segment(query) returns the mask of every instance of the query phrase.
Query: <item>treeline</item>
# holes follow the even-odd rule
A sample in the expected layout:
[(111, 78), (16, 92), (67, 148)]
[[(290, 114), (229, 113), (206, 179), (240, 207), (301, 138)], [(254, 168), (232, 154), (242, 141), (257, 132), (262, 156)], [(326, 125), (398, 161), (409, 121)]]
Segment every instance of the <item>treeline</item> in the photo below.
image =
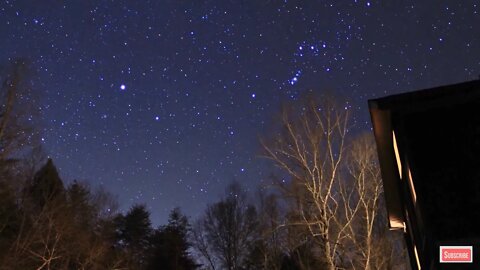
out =
[[(186, 240), (188, 227), (186, 218), (175, 208), (171, 213), (169, 223), (156, 229), (152, 229), (148, 212), (143, 205), (135, 205), (125, 215), (116, 213), (113, 208), (115, 204), (107, 193), (100, 190), (94, 192), (86, 185), (75, 181), (66, 187), (59, 176), (51, 159), (30, 179), (26, 180), (20, 190), (15, 191), (7, 180), (1, 181), (0, 190), (0, 234), (0, 269), (195, 269), (196, 263), (188, 255)], [(12, 179), (20, 179), (18, 175)]]
[[(243, 188), (235, 182), (228, 186), (224, 195), (219, 201), (208, 206), (203, 215), (191, 225), (189, 221), (178, 208), (172, 210), (167, 224), (156, 228), (152, 227), (149, 213), (144, 205), (134, 205), (124, 214), (116, 212), (116, 204), (109, 194), (101, 190), (93, 191), (88, 185), (76, 181), (65, 187), (53, 163), (50, 159), (30, 179), (26, 179), (20, 189), (15, 190), (5, 177), (0, 183), (0, 269), (184, 269), (343, 269), (402, 269), (406, 267), (401, 242), (386, 234), (386, 225), (379, 221), (369, 221), (368, 216), (362, 216), (367, 209), (348, 209), (340, 211), (361, 211), (355, 224), (348, 225), (348, 235), (341, 239), (334, 258), (334, 268), (330, 268), (325, 252), (325, 242), (329, 235), (314, 235), (315, 230), (308, 226), (326, 226), (322, 223), (310, 224), (301, 211), (298, 204), (308, 203), (299, 201), (307, 198), (297, 193), (287, 200), (282, 193), (272, 193), (260, 190), (256, 192), (255, 200), (249, 199)], [(346, 224), (330, 224), (334, 236), (341, 236), (341, 231), (332, 227)], [(17, 181), (26, 175), (9, 175)], [(291, 184), (282, 188), (294, 188)]]
[(308, 95), (298, 101), (285, 105), (276, 119), (269, 133), (261, 141), (263, 157), (271, 160), (277, 168), (270, 185), (259, 187), (257, 192), (250, 194), (237, 182), (230, 184), (218, 201), (207, 206), (204, 213), (196, 220), (190, 220), (177, 208), (172, 210), (167, 224), (154, 228), (145, 205), (134, 205), (125, 213), (118, 212), (115, 201), (106, 191), (75, 181), (67, 185), (62, 181), (51, 159), (46, 159), (38, 147), (32, 111), (37, 111), (27, 106), (34, 104), (22, 79), (24, 64), (17, 60), (2, 79), (0, 117), (0, 269), (166, 269), (243, 270), (270, 269), (274, 270), (341, 269), (408, 269), (408, 264), (400, 232), (388, 232), (381, 180), (374, 142), (370, 135), (351, 131), (349, 109), (329, 97)]

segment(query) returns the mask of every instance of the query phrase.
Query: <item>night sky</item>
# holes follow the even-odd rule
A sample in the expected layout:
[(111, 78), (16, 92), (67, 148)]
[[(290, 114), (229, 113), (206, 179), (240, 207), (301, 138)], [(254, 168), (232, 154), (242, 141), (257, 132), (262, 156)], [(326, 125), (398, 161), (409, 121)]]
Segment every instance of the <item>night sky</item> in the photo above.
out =
[(0, 6), (0, 62), (3, 66), (16, 57), (28, 58), (34, 71), (29, 83), (41, 100), (40, 124), (42, 145), (57, 165), (64, 180), (68, 183), (74, 179), (85, 180), (94, 186), (101, 185), (117, 197), (123, 211), (135, 203), (147, 203), (155, 225), (165, 223), (169, 210), (178, 205), (188, 216), (195, 217), (204, 210), (206, 204), (217, 200), (229, 182), (236, 179), (253, 192), (258, 185), (268, 183), (272, 167), (258, 155), (260, 151), (258, 137), (267, 134), (282, 101), (298, 98), (304, 91), (333, 92), (349, 100), (345, 105), (354, 115), (351, 122), (357, 129), (371, 130), (366, 100), (385, 95), (475, 79), (480, 75), (480, 1), (376, 1), (354, 0), (342, 1), (208, 0), (110, 1), (1, 1)]

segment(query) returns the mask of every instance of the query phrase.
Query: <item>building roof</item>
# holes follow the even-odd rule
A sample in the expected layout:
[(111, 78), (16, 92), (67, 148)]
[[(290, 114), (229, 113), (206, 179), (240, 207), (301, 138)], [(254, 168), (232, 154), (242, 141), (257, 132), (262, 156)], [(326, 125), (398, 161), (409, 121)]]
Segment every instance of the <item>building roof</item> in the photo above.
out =
[[(480, 80), (475, 80), (456, 84), (431, 88), (423, 90), (394, 95), (389, 96), (377, 99), (369, 100), (369, 106), (377, 148), (383, 182), (386, 203), (391, 229), (398, 229), (402, 228), (405, 221), (404, 212), (404, 196), (402, 195), (401, 178), (402, 171), (399, 167), (402, 162), (397, 162), (396, 152), (394, 146), (395, 129), (403, 124), (399, 123), (413, 118), (403, 117), (406, 115), (428, 115), (427, 119), (432, 116), (432, 111), (449, 109), (467, 104), (473, 100), (480, 100)], [(412, 136), (411, 130), (408, 136)]]

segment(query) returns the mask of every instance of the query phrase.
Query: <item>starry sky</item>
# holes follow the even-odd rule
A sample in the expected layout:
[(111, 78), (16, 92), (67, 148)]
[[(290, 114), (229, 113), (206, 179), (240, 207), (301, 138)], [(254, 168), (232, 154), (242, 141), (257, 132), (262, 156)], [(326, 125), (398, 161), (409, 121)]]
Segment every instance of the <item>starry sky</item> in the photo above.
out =
[(345, 106), (353, 112), (352, 124), (359, 129), (371, 130), (366, 100), (386, 95), (475, 79), (480, 75), (480, 1), (417, 1), (401, 0), (381, 1), (359, 0), (304, 1), (284, 0), (216, 0), (66, 1), (57, 0), (31, 1), (1, 0), (0, 5), (0, 63), (4, 65), (17, 57), (28, 58), (33, 72), (29, 82), (40, 99), (39, 119), (42, 145), (49, 156), (53, 158), (66, 182), (76, 179), (88, 181), (94, 186), (100, 185), (116, 196), (123, 210), (135, 203), (147, 203), (154, 224), (164, 224), (171, 209), (179, 205), (188, 216), (195, 217), (204, 210), (206, 204), (217, 200), (229, 182), (236, 180), (253, 192), (258, 185), (268, 183), (272, 168), (268, 162), (260, 158), (258, 137), (267, 133), (282, 102), (296, 99), (306, 91), (335, 93), (348, 99)]

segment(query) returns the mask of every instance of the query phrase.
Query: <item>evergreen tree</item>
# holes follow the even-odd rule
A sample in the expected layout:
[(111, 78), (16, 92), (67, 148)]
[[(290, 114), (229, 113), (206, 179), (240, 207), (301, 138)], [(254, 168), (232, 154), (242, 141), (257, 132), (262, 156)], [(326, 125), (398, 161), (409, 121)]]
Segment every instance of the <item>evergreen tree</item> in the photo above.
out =
[(75, 180), (68, 188), (67, 192), (68, 200), (68, 205), (73, 221), (75, 225), (83, 228), (92, 226), (95, 219), (96, 209), (92, 203), (90, 191), (88, 187), (83, 184), (81, 184)]
[(125, 216), (120, 215), (116, 218), (117, 232), (120, 247), (124, 249), (131, 268), (138, 269), (144, 269), (147, 258), (147, 254), (150, 249), (150, 240), (152, 233), (150, 214), (146, 209), (146, 205), (134, 205)]
[(30, 194), (32, 199), (34, 203), (43, 208), (47, 203), (52, 202), (58, 203), (58, 200), (64, 199), (65, 188), (56, 168), (53, 163), (52, 159), (48, 159), (47, 163), (37, 172), (33, 180), (30, 190)]
[(152, 270), (161, 269), (170, 270), (187, 270), (198, 269), (198, 266), (188, 252), (191, 245), (188, 241), (189, 224), (187, 217), (182, 214), (178, 208), (171, 211), (168, 225), (156, 230), (152, 238), (152, 249), (150, 262), (147, 269)]

